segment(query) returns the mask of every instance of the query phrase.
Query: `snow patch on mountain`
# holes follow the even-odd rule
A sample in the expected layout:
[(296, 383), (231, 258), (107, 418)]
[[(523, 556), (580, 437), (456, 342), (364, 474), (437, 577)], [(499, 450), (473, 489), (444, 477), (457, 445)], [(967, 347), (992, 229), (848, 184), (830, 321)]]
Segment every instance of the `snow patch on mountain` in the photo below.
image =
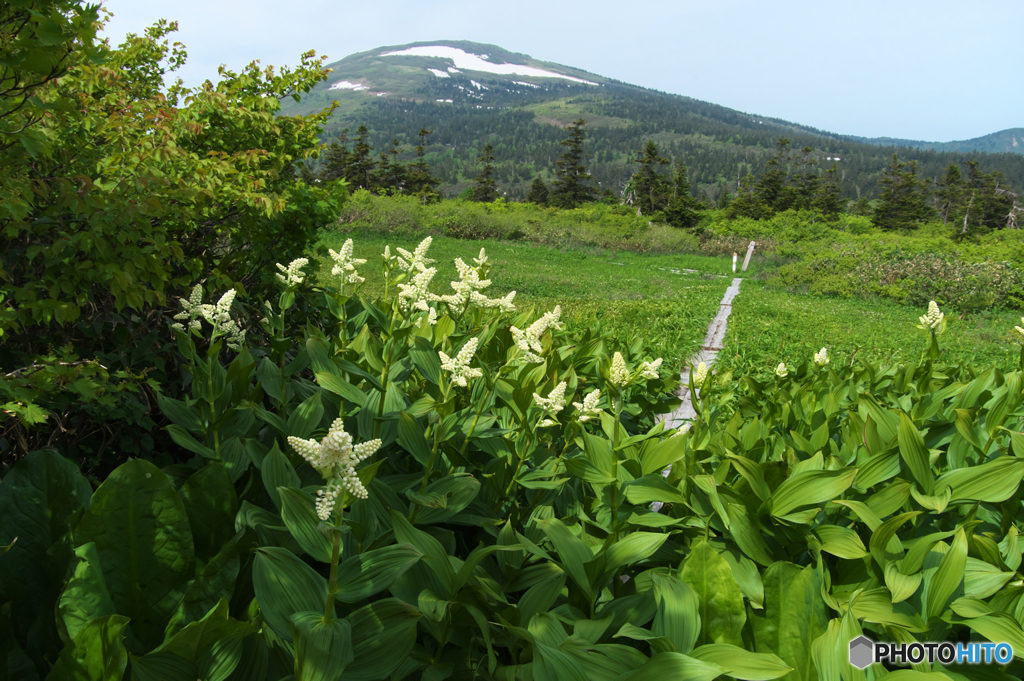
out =
[[(549, 71), (523, 65), (511, 64), (496, 64), (486, 61), (487, 55), (476, 55), (457, 48), (442, 46), (422, 46), (382, 54), (381, 56), (414, 56), (450, 59), (457, 68), (462, 70), (479, 71), (501, 75), (518, 75), (523, 76), (557, 78), (592, 85), (598, 85), (596, 83)], [(436, 73), (435, 69), (430, 70)]]
[(511, 81), (515, 84), (526, 86), (534, 88), (540, 88), (540, 86), (532, 83), (527, 82), (515, 81)]
[(328, 89), (330, 90), (341, 89), (357, 91), (370, 89), (366, 86), (361, 84), (350, 82), (346, 80), (342, 80), (331, 85)]
[(428, 71), (432, 72), (436, 76), (440, 78), (448, 78), (450, 77), (448, 73), (444, 71), (432, 68), (428, 68)]
[(476, 82), (476, 81), (471, 79), (470, 81), (472, 85), (478, 89), (478, 90), (485, 89), (491, 89), (486, 86), (484, 86), (480, 83)]
[(449, 73), (461, 73), (461, 71), (453, 67), (448, 67), (448, 69), (447, 69)]

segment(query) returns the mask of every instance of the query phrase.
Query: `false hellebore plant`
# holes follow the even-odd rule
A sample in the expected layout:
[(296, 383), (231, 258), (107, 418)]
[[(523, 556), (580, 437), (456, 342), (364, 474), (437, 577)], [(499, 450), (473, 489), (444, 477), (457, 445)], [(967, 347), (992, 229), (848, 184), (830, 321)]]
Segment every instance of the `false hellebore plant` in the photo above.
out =
[[(16, 635), (1, 649), (11, 667), (64, 678), (303, 680), (448, 679), (634, 681), (673, 679), (872, 679), (882, 674), (849, 666), (848, 643), (862, 634), (875, 641), (942, 641), (976, 637), (1024, 648), (1020, 529), (1024, 449), (1023, 373), (936, 365), (930, 354), (914, 366), (833, 366), (822, 351), (765, 383), (699, 368), (690, 380), (697, 418), (676, 431), (659, 420), (676, 406), (677, 378), (664, 376), (641, 342), (625, 345), (595, 329), (565, 329), (559, 311), (515, 310), (512, 296), (487, 298), (489, 265), (483, 252), (443, 296), (431, 292), (429, 242), (381, 258), (388, 294), (374, 301), (364, 297), (351, 245), (330, 256), (334, 270), (314, 287), (298, 262), (281, 268), (282, 292), (249, 327), (239, 303), (224, 298), (205, 316), (200, 290), (185, 306), (178, 346), (191, 359), (182, 399), (160, 398), (173, 438), (197, 455), (189, 464), (161, 468), (141, 459), (127, 462), (93, 492), (74, 464), (49, 451), (19, 461), (0, 483), (0, 589), (28, 575), (27, 588), (3, 591)], [(1001, 669), (928, 670), (927, 679), (1021, 679), (1020, 661)], [(48, 509), (43, 527), (26, 514), (41, 503)]]

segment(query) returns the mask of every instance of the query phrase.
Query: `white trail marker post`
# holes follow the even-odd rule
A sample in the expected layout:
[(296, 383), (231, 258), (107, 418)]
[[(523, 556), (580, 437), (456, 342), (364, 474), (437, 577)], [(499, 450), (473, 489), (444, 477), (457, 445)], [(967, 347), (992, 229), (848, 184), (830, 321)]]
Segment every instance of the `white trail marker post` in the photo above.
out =
[(755, 242), (751, 241), (748, 248), (742, 267), (742, 271), (747, 271), (748, 266), (755, 246)]
[(733, 256), (732, 270), (734, 274), (735, 273), (737, 269), (738, 253), (734, 251)]

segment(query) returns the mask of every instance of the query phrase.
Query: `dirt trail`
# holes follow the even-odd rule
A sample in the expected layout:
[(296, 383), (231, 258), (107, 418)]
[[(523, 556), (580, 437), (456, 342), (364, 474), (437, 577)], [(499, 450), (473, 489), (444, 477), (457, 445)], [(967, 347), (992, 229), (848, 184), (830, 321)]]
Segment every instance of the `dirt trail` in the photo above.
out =
[(703, 361), (709, 368), (713, 365), (719, 352), (723, 347), (727, 326), (727, 321), (732, 309), (732, 302), (738, 294), (742, 278), (734, 278), (723, 296), (718, 313), (710, 324), (700, 352), (693, 356), (681, 374), (682, 385), (677, 393), (682, 400), (680, 407), (665, 418), (665, 425), (666, 429), (679, 427), (685, 422), (696, 417), (696, 413), (693, 409), (689, 387), (689, 379), (690, 367), (696, 368)]

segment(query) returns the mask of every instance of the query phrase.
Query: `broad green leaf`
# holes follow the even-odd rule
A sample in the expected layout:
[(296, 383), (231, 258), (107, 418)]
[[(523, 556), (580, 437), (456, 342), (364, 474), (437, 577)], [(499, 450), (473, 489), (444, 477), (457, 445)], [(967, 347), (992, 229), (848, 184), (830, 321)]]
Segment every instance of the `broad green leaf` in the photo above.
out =
[(204, 561), (211, 560), (235, 534), (234, 521), (238, 508), (236, 493), (229, 474), (219, 462), (212, 462), (190, 476), (182, 486), (179, 492), (187, 514), (191, 528), (196, 557)]
[(728, 507), (732, 522), (729, 531), (733, 539), (743, 553), (761, 565), (766, 567), (774, 563), (770, 550), (758, 525), (756, 517), (752, 517), (744, 505), (730, 503)]
[(696, 659), (681, 653), (669, 652), (664, 652), (655, 655), (642, 666), (628, 676), (620, 677), (620, 681), (711, 681), (727, 672), (724, 668), (711, 662)]
[(76, 548), (75, 553), (79, 561), (75, 569), (74, 574), (61, 595), (59, 603), (59, 612), (69, 637), (73, 640), (84, 627), (91, 621), (117, 613), (107, 589), (95, 544), (90, 542)]
[(440, 384), (440, 360), (438, 352), (426, 338), (418, 336), (414, 338), (414, 345), (409, 351), (409, 355), (414, 365), (426, 379), (435, 385)]
[(123, 642), (124, 630), (128, 623), (128, 618), (120, 615), (109, 615), (98, 619), (94, 620), (81, 629), (73, 641), (62, 649), (56, 662), (47, 677), (47, 681), (107, 681), (121, 679), (127, 666), (128, 658)]
[(741, 633), (746, 619), (746, 612), (741, 591), (727, 563), (709, 543), (703, 541), (694, 548), (684, 562), (679, 576), (680, 580), (690, 586), (697, 595), (702, 626), (699, 641), (742, 645)]
[(142, 459), (133, 459), (117, 468), (95, 492), (90, 506), (76, 527), (74, 536), (78, 547), (90, 542), (95, 544), (109, 594), (118, 613), (131, 618), (132, 633), (145, 645), (151, 647), (162, 641), (165, 626), (177, 604), (172, 593), (183, 588), (194, 568), (194, 552), (191, 531), (186, 511), (178, 494), (164, 473), (154, 465)]
[(446, 599), (450, 599), (454, 595), (456, 574), (448, 558), (448, 554), (437, 539), (425, 532), (413, 527), (405, 516), (392, 508), (390, 514), (394, 529), (396, 541), (413, 546), (418, 551), (422, 554), (422, 560), (439, 581), (445, 592), (440, 595)]
[[(897, 562), (889, 562), (884, 569), (884, 578), (891, 595), (891, 602), (895, 604), (906, 600), (915, 594), (923, 582), (923, 576), (919, 571), (909, 575), (903, 574)], [(907, 559), (903, 561), (905, 565)]]
[(979, 617), (991, 614), (995, 612), (989, 604), (981, 600), (974, 598), (965, 596), (954, 600), (950, 605), (952, 611), (961, 617), (968, 618), (972, 618)]
[(658, 473), (652, 473), (628, 483), (623, 487), (627, 500), (633, 505), (645, 505), (654, 502), (683, 504), (682, 492), (670, 484)]
[(667, 534), (643, 532), (637, 531), (626, 535), (610, 545), (603, 553), (606, 569), (613, 569), (625, 565), (635, 565), (648, 558), (660, 548), (668, 538)]
[(793, 668), (792, 681), (816, 681), (819, 677), (813, 662), (812, 643), (827, 631), (828, 615), (825, 604), (820, 595), (823, 584), (820, 572), (812, 566), (800, 567), (791, 563), (777, 562), (767, 569), (763, 576), (765, 594), (763, 611), (752, 614), (751, 620), (757, 649), (761, 651), (772, 651), (787, 665)]
[(325, 620), (322, 612), (303, 612), (292, 615), (292, 638), (295, 648), (294, 681), (338, 681), (342, 676), (346, 668), (354, 659), (351, 636), (351, 625), (348, 620), (340, 619)]
[(561, 572), (547, 576), (534, 584), (519, 598), (518, 609), (520, 613), (520, 621), (529, 622), (534, 614), (548, 611), (552, 606), (561, 593), (566, 581), (566, 573)]
[(563, 463), (570, 474), (575, 477), (590, 483), (601, 485), (606, 485), (615, 481), (615, 479), (600, 470), (595, 466), (584, 456), (577, 456), (563, 459)]
[(832, 525), (821, 525), (814, 530), (821, 541), (821, 550), (841, 558), (853, 560), (859, 559), (870, 555), (859, 536), (851, 528)]
[(330, 392), (338, 395), (360, 407), (364, 405), (368, 396), (350, 383), (342, 378), (330, 372), (322, 372), (318, 371), (315, 374), (318, 385)]
[(252, 580), (256, 598), (264, 618), (278, 636), (287, 641), (291, 641), (291, 616), (296, 613), (309, 611), (323, 612), (326, 605), (327, 595), (327, 581), (287, 549), (267, 546), (257, 550), (252, 570)]
[(700, 646), (692, 651), (691, 656), (695, 659), (722, 667), (728, 674), (737, 678), (752, 681), (769, 681), (783, 676), (794, 670), (775, 654), (751, 652), (737, 646), (719, 643)]
[(867, 490), (882, 482), (891, 479), (900, 473), (900, 459), (898, 451), (894, 449), (873, 456), (863, 465), (859, 467), (857, 476), (854, 483), (858, 488)]
[(771, 496), (771, 492), (765, 480), (763, 472), (760, 465), (753, 461), (742, 456), (728, 455), (729, 460), (740, 474), (747, 482), (755, 494), (761, 501), (765, 501)]
[(990, 462), (975, 466), (949, 471), (938, 478), (935, 485), (948, 485), (952, 490), (952, 500), (966, 500), (998, 503), (1008, 500), (1019, 487), (1024, 476), (1024, 459), (1006, 456), (998, 458)]
[(1009, 618), (996, 615), (987, 615), (966, 620), (965, 624), (978, 634), (993, 643), (1006, 642), (1013, 647), (1015, 659), (1024, 659), (1024, 632), (1016, 621)]
[(905, 413), (901, 412), (899, 418), (898, 439), (900, 456), (907, 465), (922, 491), (927, 495), (933, 495), (934, 477), (931, 469), (929, 452), (920, 433), (911, 420)]
[(938, 493), (934, 495), (925, 495), (919, 492), (916, 484), (911, 486), (911, 494), (917, 503), (927, 509), (938, 513), (942, 513), (948, 505), (952, 496), (952, 492), (950, 487), (936, 483), (934, 488)]
[(4, 589), (4, 595), (12, 601), (12, 619), (16, 626), (24, 626), (26, 631), (38, 612), (53, 613), (72, 555), (70, 549), (64, 554), (48, 554), (51, 548), (68, 532), (68, 516), (89, 504), (91, 488), (74, 463), (52, 450), (43, 450), (31, 453), (13, 465), (0, 484), (0, 546), (14, 545), (0, 555), (0, 584), (18, 585), (18, 589)]
[(418, 511), (416, 517), (416, 523), (421, 525), (441, 523), (451, 519), (466, 508), (476, 497), (480, 490), (480, 481), (470, 473), (458, 473), (445, 476), (428, 485), (425, 491), (427, 495), (435, 494), (445, 498), (445, 503), (443, 507), (424, 508)]
[(242, 651), (242, 639), (253, 631), (253, 627), (248, 623), (230, 619), (227, 600), (223, 600), (200, 620), (191, 623), (179, 631), (154, 650), (153, 653), (173, 654), (196, 665), (204, 673), (202, 678), (212, 680), (223, 681), (231, 674), (241, 661)]
[(664, 637), (670, 641), (677, 652), (688, 654), (692, 651), (698, 639), (701, 627), (698, 596), (690, 586), (672, 576), (655, 574), (652, 579), (657, 610), (651, 628), (653, 635)]
[(346, 618), (351, 624), (353, 660), (345, 669), (345, 681), (375, 681), (388, 677), (405, 659), (411, 652), (415, 643), (417, 623), (421, 616), (419, 610), (395, 598), (386, 598), (361, 608)]
[(772, 515), (776, 517), (784, 516), (802, 507), (819, 504), (836, 499), (849, 488), (857, 474), (857, 468), (849, 467), (835, 471), (808, 471), (796, 474), (784, 481), (773, 493), (771, 499)]
[(685, 452), (684, 444), (685, 438), (681, 437), (669, 437), (658, 441), (649, 442), (642, 452), (641, 459), (642, 472), (645, 476), (650, 473), (658, 472), (682, 458)]
[(567, 638), (567, 634), (561, 622), (551, 614), (543, 613), (537, 613), (530, 618), (528, 625), (528, 630), (535, 642), (543, 644), (552, 648), (557, 648)]
[(297, 473), (289, 460), (280, 450), (276, 442), (264, 459), (261, 470), (264, 487), (277, 508), (281, 509), (281, 500), (278, 487), (288, 487), (297, 488), (301, 486)]
[(538, 525), (551, 541), (564, 567), (573, 580), (586, 596), (590, 598), (592, 588), (584, 566), (593, 559), (594, 555), (590, 548), (577, 537), (558, 518), (550, 518), (537, 521)]
[(438, 623), (445, 621), (449, 607), (452, 603), (439, 597), (428, 589), (423, 589), (420, 593), (417, 600), (417, 606), (427, 620)]
[(174, 423), (188, 431), (195, 433), (201, 432), (202, 426), (198, 407), (188, 407), (185, 402), (175, 399), (158, 392), (157, 397), (158, 404), (162, 412)]
[(409, 414), (404, 412), (399, 415), (397, 429), (398, 443), (417, 460), (424, 467), (428, 466), (431, 456), (431, 449), (426, 440), (423, 426)]
[(873, 533), (869, 541), (869, 550), (877, 564), (884, 570), (888, 561), (903, 559), (903, 547), (896, 534), (897, 530), (908, 521), (922, 514), (919, 510), (902, 514), (882, 523)]
[(222, 548), (220, 552), (211, 559), (199, 570), (189, 586), (180, 607), (184, 611), (185, 617), (183, 623), (199, 620), (205, 615), (222, 599), (230, 599), (234, 593), (241, 562), (239, 555), (241, 547), (248, 547), (255, 539), (255, 534), (251, 529), (245, 528), (229, 540)]
[(362, 552), (343, 561), (338, 567), (336, 599), (342, 602), (355, 603), (374, 595), (390, 587), (394, 580), (422, 558), (422, 554), (410, 544), (399, 544)]
[(308, 438), (318, 426), (323, 416), (324, 410), (320, 391), (316, 391), (308, 398), (301, 403), (288, 415), (287, 430), (288, 435), (304, 439)]
[(309, 556), (322, 563), (331, 563), (332, 547), (330, 539), (318, 529), (321, 521), (315, 510), (315, 501), (311, 495), (302, 490), (291, 487), (278, 487), (278, 493), (281, 505), (281, 516), (286, 527), (299, 545)]
[(140, 657), (130, 655), (132, 681), (192, 681), (201, 678), (197, 665), (192, 662), (172, 653), (152, 652)]

